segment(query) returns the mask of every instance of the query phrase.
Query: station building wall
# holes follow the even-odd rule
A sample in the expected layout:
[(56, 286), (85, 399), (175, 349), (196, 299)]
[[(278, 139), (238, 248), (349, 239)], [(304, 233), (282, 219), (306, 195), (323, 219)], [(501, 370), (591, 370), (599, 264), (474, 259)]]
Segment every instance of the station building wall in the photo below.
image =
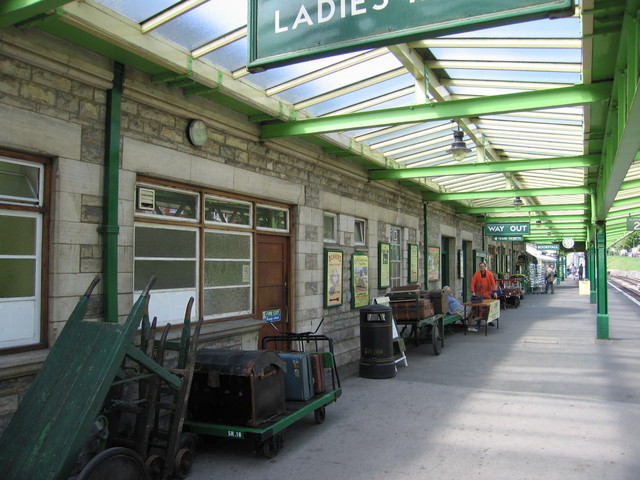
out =
[[(355, 251), (364, 251), (368, 255), (370, 298), (386, 294), (386, 288), (378, 288), (378, 242), (397, 241), (401, 259), (395, 282), (407, 284), (407, 243), (419, 245), (419, 282), (429, 288), (441, 288), (441, 280), (425, 281), (424, 260), (425, 245), (440, 245), (443, 235), (452, 238), (455, 250), (461, 248), (462, 240), (482, 245), (482, 231), (472, 217), (456, 216), (453, 208), (435, 203), (426, 205), (427, 239), (425, 243), (425, 207), (417, 190), (400, 186), (395, 182), (369, 182), (365, 171), (356, 163), (326, 155), (318, 146), (295, 139), (260, 142), (259, 127), (245, 116), (200, 97), (186, 97), (181, 90), (154, 83), (148, 74), (126, 67), (122, 102), (121, 155), (118, 196), (118, 316), (123, 321), (135, 299), (136, 226), (147, 225), (137, 210), (136, 186), (151, 184), (183, 192), (193, 191), (258, 204), (272, 205), (290, 211), (291, 273), (291, 317), (294, 332), (313, 330), (324, 317), (321, 333), (333, 338), (339, 366), (359, 360), (359, 310), (351, 307), (349, 260)], [(35, 30), (0, 29), (0, 160), (45, 166), (41, 228), (43, 249), (39, 254), (44, 276), (42, 280), (42, 341), (0, 349), (0, 431), (4, 428), (79, 299), (95, 276), (103, 274), (103, 239), (100, 230), (103, 221), (105, 134), (107, 91), (112, 87), (113, 65), (109, 59)], [(262, 320), (255, 313), (228, 320), (218, 318), (202, 327), (202, 345), (229, 348), (256, 349)], [(343, 301), (339, 307), (325, 308), (323, 292), (325, 281), (323, 255), (326, 248), (340, 249), (345, 255)], [(210, 138), (202, 148), (194, 147), (187, 138), (187, 125), (195, 118), (205, 121)], [(103, 319), (102, 289), (98, 283), (86, 318)], [(324, 221), (328, 213), (338, 222), (335, 241), (325, 242)], [(0, 202), (0, 214), (15, 210), (14, 206)], [(32, 320), (19, 318), (2, 319), (8, 325)], [(359, 243), (357, 234), (365, 231), (365, 239)], [(456, 280), (458, 293), (463, 288), (460, 280)]]

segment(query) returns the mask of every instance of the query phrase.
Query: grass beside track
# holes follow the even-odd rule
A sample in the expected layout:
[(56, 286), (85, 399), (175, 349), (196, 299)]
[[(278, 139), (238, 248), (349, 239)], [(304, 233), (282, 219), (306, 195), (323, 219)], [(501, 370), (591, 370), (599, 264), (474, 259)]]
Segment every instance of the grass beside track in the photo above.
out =
[(613, 270), (640, 271), (640, 257), (611, 256), (607, 257), (607, 270)]

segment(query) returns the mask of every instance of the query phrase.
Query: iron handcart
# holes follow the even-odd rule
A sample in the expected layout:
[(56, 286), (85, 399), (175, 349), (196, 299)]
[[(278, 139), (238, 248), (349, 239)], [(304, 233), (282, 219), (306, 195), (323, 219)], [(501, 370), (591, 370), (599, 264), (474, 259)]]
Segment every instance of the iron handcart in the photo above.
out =
[[(150, 290), (155, 280), (153, 276), (131, 309), (125, 323), (85, 320), (91, 294), (99, 279), (94, 280), (79, 301), (0, 440), (0, 463), (3, 467), (3, 478), (9, 480), (36, 479), (63, 480), (71, 478), (79, 480), (98, 480), (114, 478), (121, 480), (153, 480), (187, 476), (191, 466), (191, 450), (181, 445), (183, 410), (189, 391), (192, 363), (200, 326), (199, 321), (192, 339), (187, 317), (180, 344), (176, 349), (181, 357), (176, 370), (162, 366), (163, 353), (158, 351), (174, 348), (166, 339), (167, 328), (161, 341), (154, 340), (154, 327), (147, 325), (146, 314)], [(122, 424), (112, 415), (115, 411), (112, 402), (127, 403), (119, 390), (126, 383), (140, 394), (137, 404), (129, 409), (137, 417), (131, 438), (122, 438)], [(165, 388), (172, 396), (171, 406), (162, 405), (159, 393)], [(156, 421), (161, 410), (172, 410), (162, 428)], [(142, 346), (133, 345), (140, 323), (143, 327)], [(134, 374), (126, 366), (127, 362), (137, 363)]]

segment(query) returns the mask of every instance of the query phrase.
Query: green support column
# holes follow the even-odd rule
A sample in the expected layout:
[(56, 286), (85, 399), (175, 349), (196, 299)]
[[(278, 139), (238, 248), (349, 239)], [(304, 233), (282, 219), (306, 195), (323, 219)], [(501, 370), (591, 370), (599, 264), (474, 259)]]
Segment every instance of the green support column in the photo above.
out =
[(424, 230), (423, 235), (423, 272), (424, 278), (423, 285), (425, 290), (428, 290), (428, 253), (428, 216), (427, 203), (423, 203)]
[(590, 303), (595, 304), (597, 300), (596, 281), (596, 254), (595, 247), (593, 243), (589, 244), (588, 252), (587, 265), (588, 275), (587, 275), (590, 282)]
[(606, 245), (606, 236), (604, 231), (596, 233), (597, 264), (596, 268), (597, 284), (597, 339), (609, 339), (609, 326), (608, 305), (607, 282), (607, 265), (606, 256), (607, 252)]
[(119, 232), (118, 215), (118, 202), (121, 126), (121, 107), (124, 73), (124, 66), (119, 63), (114, 63), (114, 76), (112, 89), (107, 92), (106, 134), (105, 145), (104, 200), (104, 213), (103, 224), (99, 229), (104, 237), (103, 267), (104, 277), (103, 283), (104, 295), (104, 321), (118, 323), (118, 286), (117, 282), (118, 270), (118, 236)]

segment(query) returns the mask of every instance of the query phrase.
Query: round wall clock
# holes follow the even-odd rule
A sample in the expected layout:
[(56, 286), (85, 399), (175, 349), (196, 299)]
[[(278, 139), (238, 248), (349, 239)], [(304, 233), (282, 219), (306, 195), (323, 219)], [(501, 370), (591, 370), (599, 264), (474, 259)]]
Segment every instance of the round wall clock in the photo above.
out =
[(205, 144), (208, 138), (208, 133), (206, 124), (202, 120), (194, 119), (189, 124), (187, 133), (190, 141), (193, 145), (199, 147)]
[(569, 249), (573, 247), (575, 243), (573, 239), (571, 238), (566, 238), (562, 240), (562, 243), (563, 247)]

